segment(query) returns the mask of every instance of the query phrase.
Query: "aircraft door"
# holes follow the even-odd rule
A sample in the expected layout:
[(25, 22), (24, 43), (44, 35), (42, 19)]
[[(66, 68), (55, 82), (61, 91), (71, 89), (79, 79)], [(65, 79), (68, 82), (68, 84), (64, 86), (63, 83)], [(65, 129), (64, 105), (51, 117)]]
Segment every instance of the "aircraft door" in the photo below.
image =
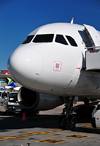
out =
[[(100, 46), (100, 36), (96, 29), (94, 27), (87, 25), (84, 24), (84, 28), (86, 29), (84, 29), (86, 33), (92, 44), (92, 46), (96, 46), (94, 47)], [(95, 49), (96, 49), (96, 48), (95, 47)], [(99, 49), (100, 49), (100, 48), (99, 47)]]
[(92, 47), (92, 44), (90, 40), (85, 31), (79, 31), (79, 33), (82, 39), (82, 42), (84, 45), (85, 50), (87, 47)]
[(91, 42), (92, 46), (91, 47), (87, 47), (87, 51), (85, 57), (86, 55), (86, 70), (100, 70), (100, 63), (99, 65), (100, 59), (100, 36), (98, 32), (94, 27), (87, 25), (84, 24), (84, 26), (85, 30), (84, 30), (86, 33)]

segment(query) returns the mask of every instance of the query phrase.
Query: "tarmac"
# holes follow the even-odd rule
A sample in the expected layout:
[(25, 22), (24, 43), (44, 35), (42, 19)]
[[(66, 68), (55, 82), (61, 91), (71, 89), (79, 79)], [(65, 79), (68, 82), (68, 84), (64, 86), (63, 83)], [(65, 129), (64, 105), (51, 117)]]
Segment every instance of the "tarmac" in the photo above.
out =
[(58, 107), (52, 110), (45, 111), (40, 112), (39, 115), (24, 115), (24, 118), (22, 114), (5, 115), (5, 112), (2, 106), (0, 106), (0, 146), (48, 146), (46, 145), (51, 146), (55, 145), (62, 146), (78, 146), (82, 145), (83, 146), (89, 146), (87, 145), (95, 146), (93, 145), (99, 146), (100, 144), (100, 129), (96, 129), (92, 128), (91, 124), (89, 120), (77, 119), (76, 120), (77, 122), (74, 131), (66, 130), (59, 129), (58, 122), (58, 120), (63, 108), (63, 106)]

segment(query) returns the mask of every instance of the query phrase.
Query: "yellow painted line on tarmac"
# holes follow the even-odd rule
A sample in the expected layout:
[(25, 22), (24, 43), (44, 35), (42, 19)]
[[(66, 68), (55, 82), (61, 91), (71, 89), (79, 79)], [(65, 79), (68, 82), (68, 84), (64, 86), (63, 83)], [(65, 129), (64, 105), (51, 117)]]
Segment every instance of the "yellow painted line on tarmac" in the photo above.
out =
[(53, 132), (63, 131), (61, 130), (63, 129), (56, 129), (58, 130), (47, 131), (41, 132), (35, 133), (37, 132), (23, 132), (23, 131), (20, 133), (28, 133), (32, 135), (57, 135), (52, 133)]
[(0, 136), (0, 142), (2, 140), (6, 140), (10, 138), (4, 136)]
[(30, 138), (26, 138), (20, 137), (14, 136), (16, 137), (9, 137), (9, 139), (17, 139), (26, 140), (30, 140)]
[(81, 128), (85, 128), (92, 127), (92, 125), (90, 124), (84, 123), (80, 123), (82, 124), (78, 124), (82, 126)]
[(20, 132), (23, 133), (29, 133), (28, 136), (29, 134), (32, 135), (57, 135), (55, 134), (50, 133), (47, 131), (45, 132), (37, 132), (39, 133), (31, 132)]
[(29, 135), (38, 135), (38, 133), (34, 132), (28, 132), (22, 131), (19, 133), (27, 133), (26, 136)]
[(36, 142), (41, 142), (46, 143), (57, 144), (62, 142), (69, 141), (67, 140), (54, 139), (43, 139), (45, 140), (35, 141)]
[(0, 136), (0, 142), (2, 140), (13, 139), (17, 139), (26, 140), (30, 140), (30, 138), (23, 138), (25, 137), (35, 135), (42, 135), (40, 134), (47, 135), (58, 135), (56, 134), (51, 133), (53, 132), (62, 131), (62, 129), (59, 129), (50, 131), (40, 132), (26, 132), (22, 131), (21, 133), (26, 133), (22, 135), (8, 137), (6, 136)]
[(89, 127), (93, 127), (90, 125), (85, 126), (88, 128)]
[(29, 140), (31, 138), (24, 138), (17, 136), (12, 137), (0, 136), (0, 141), (4, 140), (13, 139), (18, 139), (25, 140)]
[(64, 131), (62, 129), (59, 129), (50, 131), (48, 132), (53, 132)]
[(71, 135), (63, 136), (63, 137), (76, 138), (77, 138), (81, 139), (86, 138), (91, 136), (81, 135), (77, 135), (73, 134)]
[(37, 134), (48, 135), (57, 135), (52, 133), (46, 132), (41, 132)]

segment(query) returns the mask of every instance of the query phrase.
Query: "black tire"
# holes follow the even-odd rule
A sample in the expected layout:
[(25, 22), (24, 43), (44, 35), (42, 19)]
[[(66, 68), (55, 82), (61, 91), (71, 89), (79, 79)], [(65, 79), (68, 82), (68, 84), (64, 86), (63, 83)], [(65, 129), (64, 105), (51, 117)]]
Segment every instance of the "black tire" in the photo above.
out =
[(69, 116), (67, 119), (65, 115), (61, 115), (63, 116), (60, 116), (58, 123), (60, 128), (64, 130), (73, 130), (75, 127), (75, 120), (73, 116)]
[(92, 118), (92, 119), (91, 123), (93, 128), (96, 128), (95, 118)]
[(61, 115), (59, 118), (58, 122), (59, 128), (63, 129), (64, 127), (64, 123), (65, 115)]
[(70, 130), (69, 127), (69, 118), (64, 118), (63, 123), (63, 129), (66, 130)]
[(75, 124), (75, 120), (74, 117), (70, 117), (69, 120), (69, 125), (68, 126), (70, 130), (74, 130), (76, 122)]

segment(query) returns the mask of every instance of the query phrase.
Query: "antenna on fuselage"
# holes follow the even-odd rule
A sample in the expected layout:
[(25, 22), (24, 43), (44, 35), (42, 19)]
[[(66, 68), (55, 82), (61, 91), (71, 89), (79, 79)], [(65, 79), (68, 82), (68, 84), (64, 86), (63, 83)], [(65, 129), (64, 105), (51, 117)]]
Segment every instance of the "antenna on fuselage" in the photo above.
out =
[(73, 24), (74, 16), (71, 21), (71, 24)]

